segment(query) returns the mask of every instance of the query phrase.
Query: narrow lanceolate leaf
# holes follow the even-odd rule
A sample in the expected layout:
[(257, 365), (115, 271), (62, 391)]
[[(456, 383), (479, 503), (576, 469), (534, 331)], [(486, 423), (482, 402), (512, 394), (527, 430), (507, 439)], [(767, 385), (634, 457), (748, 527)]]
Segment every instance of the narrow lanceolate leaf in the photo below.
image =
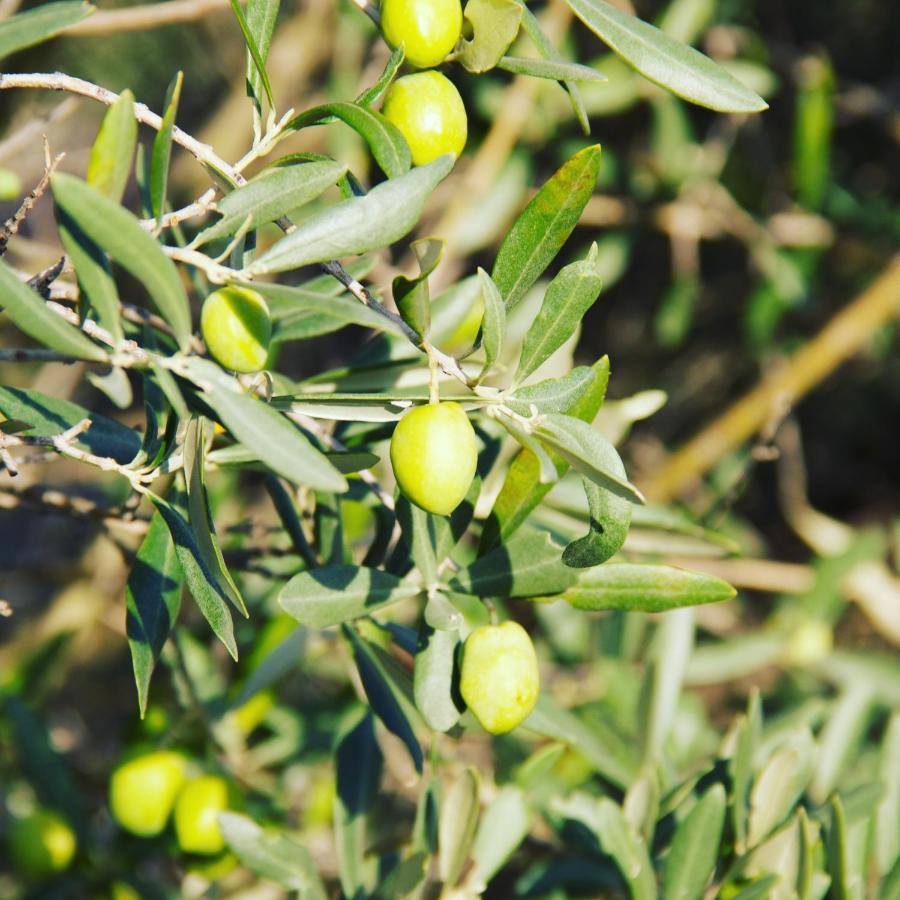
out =
[[(249, 0), (246, 6), (246, 20), (248, 29), (254, 40), (261, 62), (265, 65), (268, 55), (280, 6), (280, 0)], [(247, 70), (247, 80), (248, 92), (252, 97), (257, 109), (261, 111), (265, 88), (262, 78), (252, 55), (248, 51)]]
[(355, 102), (360, 105), (368, 107), (378, 102), (386, 92), (403, 63), (405, 56), (402, 46), (393, 50), (382, 73), (374, 84), (360, 93)]
[(553, 80), (562, 81), (602, 82), (607, 80), (607, 76), (598, 70), (576, 63), (523, 57), (503, 56), (497, 64), (498, 68), (512, 73)]
[(203, 418), (195, 418), (188, 424), (183, 449), (185, 478), (187, 489), (187, 503), (191, 525), (200, 551), (204, 561), (229, 599), (246, 618), (250, 616), (239, 589), (227, 569), (214, 527), (205, 478), (205, 457), (206, 435)]
[(317, 873), (314, 861), (308, 850), (285, 835), (275, 831), (266, 831), (244, 815), (230, 812), (219, 813), (219, 824), (224, 838), (229, 847), (241, 862), (261, 877), (275, 882), (288, 890), (297, 891), (308, 900), (326, 900), (328, 895)]
[(684, 607), (722, 601), (733, 598), (736, 592), (729, 584), (713, 576), (662, 565), (645, 564), (609, 563), (582, 572), (576, 585), (565, 591), (563, 598), (577, 608), (587, 610), (621, 609), (631, 611), (658, 612)]
[(231, 6), (244, 38), (250, 59), (255, 69), (264, 90), (270, 109), (275, 108), (272, 90), (266, 69), (264, 57), (257, 42), (257, 36), (252, 32), (244, 13), (238, 0), (231, 0)]
[(430, 330), (431, 318), (431, 308), (428, 278), (440, 261), (443, 245), (441, 240), (433, 238), (424, 238), (411, 243), (410, 247), (416, 257), (420, 273), (412, 279), (402, 275), (393, 279), (392, 290), (395, 303), (402, 318), (416, 333), (421, 340), (427, 337)]
[(374, 877), (365, 864), (366, 844), (366, 817), (375, 802), (382, 776), (384, 759), (375, 736), (374, 717), (368, 712), (343, 732), (335, 752), (337, 789), (334, 806), (334, 825), (335, 847), (342, 890), (346, 897), (368, 896), (374, 886)]
[(315, 569), (295, 575), (280, 592), (279, 603), (286, 613), (304, 625), (321, 628), (339, 624), (367, 615), (390, 604), (415, 596), (421, 590), (413, 584), (404, 582), (396, 576), (376, 569), (346, 565), (335, 565)]
[(600, 146), (594, 145), (580, 151), (565, 163), (540, 189), (510, 229), (499, 250), (491, 274), (505, 300), (508, 310), (514, 308), (554, 258), (573, 230), (595, 188), (600, 166)]
[(487, 272), (479, 267), (477, 271), (480, 286), (484, 309), (481, 327), (481, 343), (485, 358), (483, 372), (487, 373), (499, 357), (502, 350), (506, 323), (506, 310), (502, 296), (499, 290)]
[[(588, 503), (589, 517), (588, 534), (568, 544), (563, 552), (563, 563), (574, 568), (584, 568), (601, 565), (615, 555), (623, 546), (631, 523), (632, 505), (630, 501), (599, 486), (586, 478), (581, 478)], [(618, 459), (619, 466), (611, 465), (610, 470), (624, 479), (625, 475), (624, 467)]]
[(187, 521), (177, 508), (162, 498), (151, 494), (150, 497), (171, 533), (178, 559), (188, 587), (201, 612), (233, 658), (238, 659), (238, 651), (234, 636), (232, 619), (225, 593), (204, 561), (194, 535)]
[(73, 266), (82, 296), (87, 300), (90, 314), (110, 333), (117, 344), (124, 338), (120, 312), (120, 302), (109, 262), (105, 254), (87, 237), (73, 220), (60, 210), (58, 216), (58, 230), (62, 244)]
[(372, 154), (382, 171), (390, 178), (395, 178), (409, 171), (411, 166), (410, 150), (406, 141), (398, 128), (381, 114), (359, 103), (344, 101), (339, 101), (315, 107), (302, 113), (290, 121), (287, 130), (296, 130), (338, 119), (348, 125), (366, 141)]
[(87, 182), (117, 203), (121, 200), (131, 171), (137, 136), (137, 122), (134, 112), (134, 96), (130, 90), (125, 90), (108, 110), (103, 119), (91, 151), (87, 172)]
[(165, 256), (157, 242), (144, 230), (132, 214), (81, 180), (70, 175), (56, 173), (51, 182), (54, 199), (58, 207), (75, 223), (86, 236), (143, 284), (144, 288), (160, 314), (172, 328), (180, 346), (184, 351), (189, 347), (192, 329), (188, 299), (174, 263)]
[(714, 784), (702, 797), (678, 827), (666, 862), (664, 880), (664, 896), (669, 900), (700, 900), (715, 869), (724, 825), (726, 808), (726, 795), (722, 784)]
[[(515, 532), (550, 489), (551, 484), (541, 481), (541, 466), (535, 455), (524, 449), (515, 458), (508, 471), (503, 485), (482, 531), (479, 552), (483, 553)], [(589, 421), (593, 420), (603, 403), (609, 378), (609, 360), (605, 355), (591, 369), (591, 379), (564, 409), (567, 413)], [(559, 455), (548, 451), (557, 469), (558, 476), (563, 476), (569, 464)], [(537, 392), (539, 384), (532, 387), (519, 389), (513, 396), (520, 399), (527, 389)], [(510, 406), (522, 414), (529, 414), (529, 410)], [(566, 378), (574, 378), (573, 372)]]
[(577, 471), (600, 486), (633, 502), (643, 503), (644, 499), (638, 489), (625, 479), (613, 473), (605, 461), (608, 457), (610, 444), (599, 432), (586, 422), (573, 416), (558, 414), (547, 414), (539, 417), (533, 428), (534, 435), (549, 446)]
[(471, 40), (463, 40), (459, 60), (462, 65), (471, 72), (480, 73), (488, 71), (496, 66), (505, 52), (516, 38), (523, 13), (523, 7), (515, 0), (468, 0), (465, 6), (464, 15), (472, 29), (473, 35)]
[(470, 767), (463, 771), (442, 798), (438, 834), (439, 862), (439, 872), (441, 880), (449, 885), (455, 884), (465, 865), (474, 836), (479, 814), (479, 775), (477, 769)]
[(111, 458), (121, 465), (127, 465), (133, 461), (141, 449), (141, 438), (137, 432), (120, 423), (72, 402), (52, 397), (38, 391), (0, 386), (0, 412), (27, 426), (17, 429), (30, 435), (50, 438), (58, 435), (86, 419), (91, 420), (91, 427), (76, 438), (74, 446), (98, 456)]
[(414, 702), (412, 682), (408, 672), (395, 661), (385, 650), (361, 637), (352, 627), (344, 626), (344, 632), (349, 638), (353, 647), (354, 657), (365, 692), (374, 712), (387, 728), (405, 744), (417, 772), (421, 774), (425, 757), (414, 731), (414, 723), (420, 723)]
[(466, 880), (480, 896), (492, 879), (517, 849), (529, 833), (532, 815), (525, 799), (524, 791), (518, 785), (508, 784), (501, 788), (484, 812), (472, 846), (473, 869)]
[(49, 348), (75, 358), (101, 362), (107, 359), (107, 353), (76, 327), (51, 310), (40, 295), (25, 284), (5, 262), (0, 261), (0, 308), (19, 329), (33, 339)]
[(455, 574), (450, 581), (451, 589), (458, 592), (485, 596), (527, 597), (558, 594), (575, 584), (577, 577), (573, 570), (563, 564), (561, 558), (562, 548), (553, 542), (547, 532), (525, 531)]
[(654, 26), (619, 10), (603, 0), (567, 0), (568, 4), (579, 19), (626, 62), (651, 81), (689, 101), (722, 112), (747, 113), (760, 111), (767, 108), (765, 101), (700, 52), (675, 40)]
[(183, 78), (183, 73), (179, 71), (168, 88), (162, 124), (154, 139), (151, 160), (149, 187), (153, 216), (160, 219), (165, 210), (168, 179), (174, 127), (178, 109)]
[(315, 448), (297, 427), (270, 405), (243, 392), (237, 381), (211, 362), (194, 356), (184, 361), (185, 375), (202, 390), (202, 397), (217, 414), (221, 421), (234, 437), (274, 471), (291, 481), (324, 491), (343, 492), (347, 490), (347, 481), (319, 450)]
[(633, 900), (656, 900), (657, 890), (654, 871), (645, 843), (638, 835), (634, 834), (625, 819), (620, 807), (607, 797), (601, 797), (597, 802), (597, 813), (596, 830), (601, 848), (614, 859), (627, 883)]
[(62, 0), (63, 2), (44, 3), (31, 10), (11, 17), (0, 24), (0, 58), (45, 41), (91, 14), (96, 7), (86, 2)]
[(525, 335), (515, 379), (515, 383), (521, 383), (569, 339), (579, 326), (584, 315), (597, 299), (603, 282), (597, 271), (598, 244), (593, 243), (587, 258), (564, 267), (549, 285), (540, 310), (534, 321)]
[(462, 704), (458, 705), (456, 697), (457, 691), (454, 676), (455, 658), (460, 642), (457, 632), (449, 630), (436, 630), (424, 625), (419, 636), (419, 644), (415, 658), (414, 677), (414, 695), (416, 706), (428, 726), (437, 731), (446, 732), (456, 724), (462, 712)]
[(232, 235), (251, 217), (252, 227), (256, 228), (273, 221), (298, 209), (317, 197), (339, 180), (347, 171), (346, 164), (325, 160), (268, 169), (247, 183), (228, 194), (216, 204), (216, 210), (223, 217), (201, 232), (193, 242), (192, 246), (201, 246), (214, 239)]
[(426, 199), (453, 167), (453, 158), (446, 154), (428, 165), (417, 167), (404, 175), (381, 183), (365, 196), (352, 198), (313, 216), (299, 226), (296, 231), (280, 240), (249, 268), (250, 274), (263, 274), (284, 271), (310, 264), (363, 253), (386, 246), (406, 235), (414, 226), (421, 215)]
[(141, 718), (145, 714), (148, 700), (150, 680), (157, 661), (178, 615), (183, 577), (173, 541), (169, 530), (160, 514), (156, 513), (151, 519), (146, 535), (139, 548), (128, 579), (126, 595), (126, 631), (130, 647)]
[[(567, 64), (543, 30), (537, 18), (527, 7), (523, 2), (523, 14), (521, 26), (538, 51), (541, 57), (547, 61)], [(563, 81), (563, 86), (569, 95), (575, 113), (584, 134), (590, 134), (590, 126), (586, 109), (577, 85), (573, 79)]]

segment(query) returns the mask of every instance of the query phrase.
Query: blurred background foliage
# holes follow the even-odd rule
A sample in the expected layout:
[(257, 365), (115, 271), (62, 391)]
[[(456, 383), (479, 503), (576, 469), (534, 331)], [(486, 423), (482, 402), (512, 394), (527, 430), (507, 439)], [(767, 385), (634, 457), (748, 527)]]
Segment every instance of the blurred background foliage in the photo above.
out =
[[(900, 19), (895, 3), (750, 0), (646, 0), (628, 8), (709, 53), (767, 99), (771, 109), (754, 117), (722, 116), (684, 104), (631, 72), (555, 2), (537, 11), (568, 56), (606, 71), (609, 82), (583, 86), (593, 137), (603, 145), (602, 179), (558, 267), (599, 243), (605, 290), (584, 321), (574, 359), (588, 363), (609, 352), (613, 370), (608, 411), (630, 434), (621, 447), (632, 477), (699, 525), (717, 529), (734, 542), (716, 558), (682, 538), (662, 557), (721, 575), (741, 589), (736, 600), (663, 619), (620, 613), (589, 619), (560, 604), (525, 609), (538, 637), (547, 693), (581, 709), (600, 742), (635, 776), (643, 753), (634, 729), (643, 690), (658, 669), (671, 678), (668, 763), (683, 775), (765, 710), (756, 756), (761, 768), (785, 736), (810, 727), (818, 746), (794, 748), (809, 770), (807, 804), (826, 804), (836, 786), (852, 815), (877, 807), (878, 783), (897, 784), (900, 755), (878, 749), (900, 702), (900, 465), (900, 368), (896, 263), (883, 312), (861, 323), (850, 304), (891, 265), (900, 243)], [(261, 563), (247, 549), (274, 523), (260, 484), (222, 471), (209, 480), (228, 557), (260, 616), (239, 624), (243, 657), (236, 670), (202, 628), (180, 630), (146, 720), (137, 717), (121, 604), (126, 566), (92, 505), (118, 487), (104, 478), (80, 482), (74, 516), (28, 500), (44, 487), (33, 468), (13, 495), (0, 483), (0, 600), (0, 661), (0, 797), (13, 812), (44, 791), (95, 836), (86, 876), (59, 889), (81, 897), (128, 875), (200, 896), (212, 875), (197, 865), (191, 875), (166, 846), (119, 838), (103, 806), (108, 772), (125, 747), (166, 739), (223, 766), (253, 795), (256, 817), (295, 825), (327, 878), (335, 874), (329, 822), (334, 794), (332, 743), (356, 697), (332, 638), (292, 633), (254, 566), (278, 567), (278, 553)], [(476, 78), (457, 70), (453, 76), (470, 110), (469, 146), (456, 171), (431, 200), (419, 231), (447, 241), (437, 280), (446, 283), (491, 261), (499, 241), (530, 193), (586, 141), (559, 86), (496, 71)], [(75, 33), (5, 61), (5, 71), (64, 71), (117, 90), (130, 86), (138, 99), (159, 110), (174, 72), (185, 72), (179, 124), (233, 160), (246, 150), (251, 121), (242, 38), (225, 3), (195, 21), (130, 32)], [(281, 109), (354, 96), (377, 78), (388, 54), (370, 21), (347, 1), (284, 2), (268, 66)], [(28, 191), (43, 172), (42, 136), (67, 156), (61, 168), (81, 174), (103, 110), (88, 101), (41, 92), (0, 95), (0, 162)], [(568, 874), (541, 868), (559, 839), (570, 849), (560, 797), (614, 780), (583, 753), (563, 749), (548, 764), (546, 817), (490, 895), (578, 896), (582, 877), (602, 895), (583, 854)], [(717, 417), (733, 410), (745, 391), (785, 370), (792, 355), (814, 347), (806, 366), (830, 356), (815, 338), (840, 311), (859, 344), (815, 375), (802, 399), (776, 393), (740, 441), (707, 431), (707, 462), (671, 468), (672, 453)], [(502, 783), (517, 780), (531, 744), (518, 734), (489, 741), (482, 734), (440, 751)], [(308, 376), (345, 363), (370, 340), (361, 328), (284, 349), (280, 364), (289, 374)], [(105, 408), (106, 397), (79, 382), (79, 367), (2, 364), (0, 380)], [(388, 787), (374, 832), (387, 848), (404, 836), (415, 811), (405, 756), (388, 753)], [(346, 161), (365, 182), (377, 177), (364, 144), (347, 128), (304, 130), (281, 149), (325, 152)], [(8, 257), (20, 268), (37, 272), (57, 257), (51, 204), (37, 204)], [(207, 186), (197, 162), (176, 150), (170, 189), (173, 203), (188, 203)], [(256, 695), (254, 710), (234, 703), (261, 660), (275, 647), (286, 676)], [(366, 534), (366, 509), (343, 500), (347, 545)], [(877, 896), (883, 872), (868, 870), (845, 896)], [(410, 260), (381, 258), (369, 279), (382, 286)], [(13, 892), (16, 879), (0, 856), (0, 897)], [(68, 463), (54, 463), (53, 479), (81, 478)], [(247, 884), (231, 872), (222, 894), (237, 895)], [(892, 794), (885, 816), (897, 830), (900, 806)], [(551, 493), (550, 510), (566, 513), (563, 489)], [(185, 697), (185, 670), (204, 696)]]

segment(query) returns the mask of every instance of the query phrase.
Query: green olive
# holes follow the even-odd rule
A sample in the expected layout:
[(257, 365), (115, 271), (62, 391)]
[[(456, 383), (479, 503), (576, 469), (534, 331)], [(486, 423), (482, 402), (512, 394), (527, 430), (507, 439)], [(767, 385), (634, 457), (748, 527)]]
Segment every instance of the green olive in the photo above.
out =
[(410, 148), (412, 160), (415, 165), (424, 165), (445, 154), (459, 155), (465, 147), (467, 135), (467, 117), (465, 107), (457, 89), (444, 75), (434, 71), (426, 71), (405, 76), (395, 81), (386, 94), (382, 112), (402, 133)]
[(175, 751), (166, 750), (144, 753), (120, 764), (114, 771), (110, 779), (109, 798), (110, 808), (113, 816), (122, 828), (140, 837), (150, 837), (160, 834), (165, 828), (179, 792), (185, 781), (187, 765), (187, 757)]
[(10, 849), (12, 860), (22, 874), (36, 879), (48, 877), (68, 869), (76, 852), (77, 840), (73, 829), (60, 815), (49, 810), (38, 810), (27, 816), (13, 820), (9, 832)]
[(493, 734), (505, 733), (518, 726), (532, 712), (539, 693), (539, 676), (537, 660), (533, 644), (527, 632), (519, 624), (510, 621), (498, 626), (490, 625), (480, 627), (473, 631), (465, 641), (461, 666), (460, 691), (463, 698), (484, 729)]
[(390, 446), (390, 457), (396, 479), (401, 489), (408, 499), (426, 511), (439, 515), (449, 515), (459, 504), (466, 495), (475, 475), (477, 460), (477, 450), (474, 430), (466, 414), (460, 405), (453, 401), (414, 407), (403, 416), (394, 431)]
[(272, 325), (268, 307), (263, 297), (257, 292), (244, 288), (230, 286), (219, 289), (207, 297), (201, 310), (201, 330), (204, 341), (211, 355), (225, 368), (241, 373), (257, 372), (265, 366), (271, 337)]
[(229, 786), (223, 778), (213, 775), (204, 775), (189, 781), (180, 794), (175, 806), (174, 820), (176, 836), (181, 849), (186, 852), (207, 855), (216, 855), (226, 847), (218, 822), (218, 814), (231, 808)]
[(460, 0), (383, 0), (380, 10), (382, 32), (389, 45), (395, 48), (403, 46), (406, 60), (417, 68), (428, 68), (438, 65), (455, 46), (460, 37), (462, 25), (462, 10)]

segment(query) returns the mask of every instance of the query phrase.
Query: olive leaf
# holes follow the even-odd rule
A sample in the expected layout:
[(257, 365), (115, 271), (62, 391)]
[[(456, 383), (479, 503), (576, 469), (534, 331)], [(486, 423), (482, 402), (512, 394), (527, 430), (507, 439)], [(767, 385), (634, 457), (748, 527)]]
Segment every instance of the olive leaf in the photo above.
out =
[(412, 278), (401, 275), (394, 278), (392, 285), (394, 301), (403, 319), (421, 340), (428, 336), (430, 328), (430, 295), (428, 285), (428, 277), (439, 264), (444, 242), (435, 238), (422, 238), (411, 243), (410, 247), (416, 258), (420, 274)]
[(131, 170), (137, 137), (137, 122), (134, 109), (134, 96), (130, 90), (124, 90), (105, 114), (91, 150), (87, 171), (87, 182), (115, 201), (121, 201)]
[(478, 73), (485, 72), (495, 67), (517, 36), (524, 8), (515, 0), (468, 0), (464, 9), (464, 16), (470, 23), (473, 33), (472, 40), (462, 40), (462, 48), (459, 54), (459, 61), (469, 72)]

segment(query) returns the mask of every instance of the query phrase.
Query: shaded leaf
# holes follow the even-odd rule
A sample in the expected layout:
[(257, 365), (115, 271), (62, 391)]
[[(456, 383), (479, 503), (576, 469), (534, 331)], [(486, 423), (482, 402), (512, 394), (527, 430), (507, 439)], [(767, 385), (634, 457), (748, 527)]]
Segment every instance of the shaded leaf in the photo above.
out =
[(460, 643), (458, 633), (450, 630), (436, 630), (424, 625), (419, 633), (419, 645), (415, 656), (414, 679), (414, 694), (416, 706), (428, 726), (437, 731), (446, 732), (456, 724), (462, 712), (462, 704), (457, 702), (457, 691), (454, 675), (456, 653)]
[(158, 219), (162, 216), (165, 210), (168, 178), (174, 128), (179, 104), (183, 78), (183, 73), (179, 71), (169, 86), (165, 101), (161, 127), (155, 135), (151, 156), (149, 183), (149, 190), (153, 216)]
[(444, 241), (433, 238), (424, 238), (410, 243), (410, 248), (416, 257), (420, 274), (411, 279), (401, 275), (394, 278), (392, 285), (392, 291), (395, 303), (402, 318), (421, 339), (427, 338), (430, 328), (430, 315), (431, 311), (428, 278), (440, 261)]
[(499, 357), (502, 351), (506, 322), (506, 309), (501, 294), (488, 273), (480, 267), (477, 271), (483, 304), (483, 313), (481, 325), (481, 344), (485, 357), (483, 374), (487, 373)]
[(501, 787), (482, 815), (472, 848), (473, 868), (467, 880), (480, 894), (528, 835), (531, 823), (531, 814), (526, 802), (523, 790), (517, 785), (509, 784)]
[(455, 884), (465, 865), (474, 836), (479, 812), (479, 773), (474, 767), (467, 767), (445, 793), (441, 800), (438, 837), (439, 857), (439, 871), (441, 880), (449, 885)]

